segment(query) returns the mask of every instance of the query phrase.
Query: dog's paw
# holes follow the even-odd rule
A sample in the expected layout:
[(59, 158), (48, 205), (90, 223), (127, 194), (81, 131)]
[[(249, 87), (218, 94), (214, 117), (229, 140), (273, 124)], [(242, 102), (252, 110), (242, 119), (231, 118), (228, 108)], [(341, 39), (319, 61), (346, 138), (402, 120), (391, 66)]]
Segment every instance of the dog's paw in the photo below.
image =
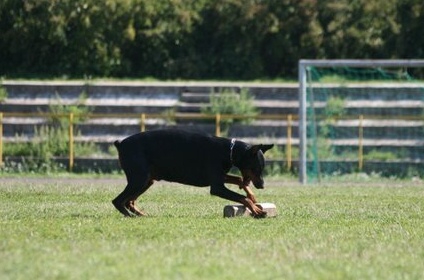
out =
[(249, 208), (249, 209), (251, 213), (251, 217), (252, 216), (255, 218), (265, 218), (267, 216), (267, 212), (263, 210), (260, 206), (257, 205), (252, 203)]
[(260, 213), (252, 213), (251, 216), (258, 219), (265, 218), (267, 217), (267, 212), (262, 210)]
[(263, 218), (267, 217), (267, 212), (260, 207), (261, 206), (255, 205), (255, 209), (252, 211), (251, 212), (252, 214), (251, 215), (255, 218)]

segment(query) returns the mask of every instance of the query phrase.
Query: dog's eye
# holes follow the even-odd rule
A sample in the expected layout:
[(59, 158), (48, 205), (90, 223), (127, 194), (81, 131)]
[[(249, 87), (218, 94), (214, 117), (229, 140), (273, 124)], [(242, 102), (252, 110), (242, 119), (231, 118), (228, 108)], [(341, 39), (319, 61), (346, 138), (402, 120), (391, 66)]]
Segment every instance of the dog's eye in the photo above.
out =
[(252, 170), (255, 174), (257, 174), (261, 173), (263, 169), (262, 165), (257, 165), (253, 167)]

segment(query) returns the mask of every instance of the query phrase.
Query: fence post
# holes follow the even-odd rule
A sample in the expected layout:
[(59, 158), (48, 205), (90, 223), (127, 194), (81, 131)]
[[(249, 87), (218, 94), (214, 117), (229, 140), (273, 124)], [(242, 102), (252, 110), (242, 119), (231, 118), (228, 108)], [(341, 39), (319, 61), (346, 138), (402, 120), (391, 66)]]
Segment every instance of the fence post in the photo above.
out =
[(142, 113), (140, 116), (140, 131), (143, 132), (145, 131), (145, 113)]
[(292, 166), (292, 116), (290, 113), (287, 117), (287, 142), (286, 147), (287, 165), (287, 170), (290, 171)]
[(216, 128), (215, 135), (219, 137), (221, 133), (220, 126), (221, 119), (221, 115), (218, 113), (217, 113), (215, 118), (216, 122)]
[(300, 60), (298, 64), (299, 93), (299, 122), (298, 126), (299, 134), (299, 179), (302, 184), (307, 184), (307, 130), (307, 74), (308, 68), (304, 60)]
[(3, 165), (3, 114), (4, 113), (0, 112), (0, 167), (4, 166)]
[(74, 161), (74, 138), (73, 127), (74, 115), (75, 114), (71, 113), (69, 115), (69, 171), (71, 172), (73, 171)]
[(359, 131), (358, 148), (358, 167), (359, 171), (362, 171), (363, 167), (363, 115), (360, 115), (359, 118), (359, 123), (358, 127)]

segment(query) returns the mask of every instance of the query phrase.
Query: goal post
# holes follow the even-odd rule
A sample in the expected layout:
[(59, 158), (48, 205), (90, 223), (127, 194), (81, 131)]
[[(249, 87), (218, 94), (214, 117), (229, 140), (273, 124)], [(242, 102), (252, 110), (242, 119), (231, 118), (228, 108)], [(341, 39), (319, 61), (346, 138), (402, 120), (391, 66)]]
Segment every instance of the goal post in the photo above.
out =
[[(375, 144), (375, 147), (397, 145), (401, 147), (402, 143), (413, 146), (418, 154), (414, 156), (405, 156), (421, 164), (424, 162), (424, 151), (421, 147), (424, 143), (421, 138), (424, 134), (424, 85), (423, 80), (414, 80), (411, 85), (411, 77), (405, 69), (418, 68), (424, 68), (424, 60), (300, 60), (298, 65), (299, 97), (299, 180), (302, 184), (306, 184), (312, 172), (319, 180), (323, 161), (319, 157), (326, 149), (338, 154), (331, 157), (333, 162), (337, 156), (344, 157), (340, 152), (342, 144), (350, 145), (350, 154), (355, 149), (357, 164), (355, 168), (348, 167), (352, 170), (362, 169), (364, 143), (370, 143), (370, 147)], [(385, 134), (383, 142), (379, 141), (378, 135), (374, 135), (365, 140), (363, 123), (369, 124), (369, 131), (365, 130), (365, 136), (372, 133), (372, 125), (383, 126), (378, 123), (388, 123), (396, 115), (396, 122), (401, 123), (407, 119), (406, 127), (417, 126), (414, 135), (400, 143), (396, 143), (396, 135), (392, 140)], [(330, 134), (336, 134), (336, 129), (344, 125), (347, 126), (355, 123), (358, 136), (356, 140), (348, 140), (338, 135), (330, 139)], [(368, 106), (368, 102), (382, 107), (367, 109), (361, 108), (361, 104)], [(339, 112), (333, 113), (329, 105), (332, 101)], [(400, 110), (391, 112), (390, 108), (395, 109), (398, 103)], [(401, 135), (406, 129), (396, 128)], [(335, 168), (332, 172), (337, 173), (343, 168), (339, 167), (339, 169)], [(356, 94), (362, 97), (362, 101), (357, 100)], [(405, 116), (413, 111), (414, 117)], [(358, 79), (354, 80), (353, 75), (357, 75)], [(402, 96), (407, 96), (405, 100), (401, 100)], [(398, 158), (393, 161), (401, 162)], [(399, 86), (399, 93), (395, 91)], [(329, 159), (325, 163), (329, 166)], [(325, 147), (319, 145), (324, 143)], [(345, 103), (349, 103), (347, 107)]]

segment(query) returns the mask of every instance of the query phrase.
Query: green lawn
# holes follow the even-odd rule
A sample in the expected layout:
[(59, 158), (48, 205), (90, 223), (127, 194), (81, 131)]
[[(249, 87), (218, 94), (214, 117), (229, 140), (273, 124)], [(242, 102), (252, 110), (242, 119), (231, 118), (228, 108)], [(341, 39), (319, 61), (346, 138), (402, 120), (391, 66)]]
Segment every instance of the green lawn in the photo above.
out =
[(0, 279), (275, 279), (424, 279), (424, 183), (408, 181), (380, 181), (353, 183), (337, 182), (305, 187), (292, 182), (271, 182), (270, 187), (255, 192), (261, 202), (272, 202), (277, 205), (278, 217), (259, 220), (248, 218), (222, 218), (223, 207), (230, 202), (209, 195), (209, 189), (189, 187), (161, 182), (155, 184), (139, 201), (139, 206), (151, 215), (146, 218), (122, 218), (110, 202), (123, 188), (124, 180), (61, 179), (55, 180), (0, 180)]

